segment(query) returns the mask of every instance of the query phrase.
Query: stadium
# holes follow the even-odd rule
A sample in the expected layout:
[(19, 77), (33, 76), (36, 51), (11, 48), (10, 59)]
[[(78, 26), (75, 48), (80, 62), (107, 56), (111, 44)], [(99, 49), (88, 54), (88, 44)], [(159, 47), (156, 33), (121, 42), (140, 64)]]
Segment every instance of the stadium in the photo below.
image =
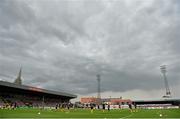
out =
[(77, 97), (76, 95), (65, 92), (60, 92), (43, 89), (25, 85), (22, 85), (21, 74), (21, 68), (19, 74), (14, 83), (4, 81), (0, 81), (0, 92), (1, 90), (0, 97), (0, 118), (138, 118), (142, 117), (145, 118), (157, 118), (161, 117), (166, 118), (180, 118), (180, 99), (172, 99), (150, 100), (136, 100), (138, 101), (127, 99), (122, 99), (122, 97), (118, 98), (107, 98), (87, 97), (82, 97), (79, 104), (75, 103), (75, 104), (71, 103), (70, 100)]
[[(180, 32), (180, 0), (0, 0), (0, 119), (22, 119), (26, 118), (28, 119), (83, 118), (93, 118), (108, 119), (115, 118), (119, 119), (130, 118), (180, 118), (180, 95), (179, 91), (180, 87)], [(23, 76), (21, 76), (22, 72), (23, 67)]]

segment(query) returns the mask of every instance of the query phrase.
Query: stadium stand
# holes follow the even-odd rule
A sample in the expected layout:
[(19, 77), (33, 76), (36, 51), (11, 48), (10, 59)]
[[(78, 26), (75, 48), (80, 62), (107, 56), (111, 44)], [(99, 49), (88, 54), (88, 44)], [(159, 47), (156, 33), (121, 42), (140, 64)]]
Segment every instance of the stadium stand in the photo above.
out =
[(5, 104), (3, 100), (2, 100), (0, 96), (0, 108), (3, 107), (4, 103)]
[(150, 100), (134, 100), (133, 103), (135, 105), (138, 107), (143, 108), (180, 108), (180, 99), (167, 98), (169, 99), (164, 99)]
[(2, 81), (0, 81), (0, 105), (1, 109), (3, 107), (7, 108), (8, 107), (38, 107), (42, 108), (47, 107), (54, 107), (58, 105), (62, 105), (63, 103), (68, 104), (70, 100), (70, 99), (75, 98), (78, 96), (68, 93), (64, 92), (60, 92), (43, 89), (29, 86), (21, 85), (20, 85), (13, 83)]

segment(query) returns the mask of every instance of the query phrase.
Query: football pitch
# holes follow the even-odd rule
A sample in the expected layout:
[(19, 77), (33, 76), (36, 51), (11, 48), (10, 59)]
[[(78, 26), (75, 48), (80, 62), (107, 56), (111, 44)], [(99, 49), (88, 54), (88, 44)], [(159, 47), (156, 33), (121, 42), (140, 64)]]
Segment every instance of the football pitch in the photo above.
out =
[(128, 109), (114, 110), (109, 110), (111, 111), (105, 110), (104, 112), (101, 110), (93, 110), (93, 112), (92, 113), (90, 109), (79, 109), (61, 110), (50, 110), (32, 109), (18, 109), (12, 110), (4, 109), (0, 109), (0, 118), (104, 118), (102, 119), (111, 118), (180, 118), (180, 109), (139, 109), (133, 112), (129, 111)]

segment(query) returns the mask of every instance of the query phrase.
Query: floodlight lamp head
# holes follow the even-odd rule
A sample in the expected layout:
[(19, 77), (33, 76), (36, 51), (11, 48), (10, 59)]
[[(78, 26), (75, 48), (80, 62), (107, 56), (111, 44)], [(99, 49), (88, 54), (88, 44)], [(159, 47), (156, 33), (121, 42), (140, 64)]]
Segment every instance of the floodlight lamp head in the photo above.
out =
[(97, 76), (97, 80), (100, 80), (100, 75), (99, 74), (95, 75)]
[(163, 65), (161, 66), (160, 67), (162, 73), (166, 73), (166, 65)]

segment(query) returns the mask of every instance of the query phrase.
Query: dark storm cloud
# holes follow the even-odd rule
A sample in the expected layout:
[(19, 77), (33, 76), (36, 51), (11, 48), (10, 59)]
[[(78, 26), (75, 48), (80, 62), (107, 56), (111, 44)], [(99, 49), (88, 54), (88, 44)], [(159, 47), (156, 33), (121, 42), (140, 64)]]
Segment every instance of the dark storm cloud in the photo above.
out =
[(22, 66), (23, 70), (23, 80), (25, 84), (41, 87), (54, 90), (68, 90), (74, 93), (81, 94), (88, 94), (95, 93), (97, 89), (96, 75), (101, 74), (102, 82), (101, 80), (102, 92), (125, 92), (133, 90), (142, 90), (146, 91), (157, 90), (161, 90), (164, 86), (159, 66), (165, 63), (168, 67), (168, 78), (172, 87), (176, 87), (180, 86), (179, 77), (179, 53), (179, 21), (180, 20), (179, 13), (180, 9), (178, 1), (154, 0), (150, 0), (144, 1), (140, 0), (100, 1), (68, 1), (44, 0), (40, 1), (30, 0), (16, 0), (12, 1), (8, 0), (4, 0), (0, 2), (0, 68), (1, 71), (0, 78), (9, 81), (13, 81), (17, 74), (19, 68)]

